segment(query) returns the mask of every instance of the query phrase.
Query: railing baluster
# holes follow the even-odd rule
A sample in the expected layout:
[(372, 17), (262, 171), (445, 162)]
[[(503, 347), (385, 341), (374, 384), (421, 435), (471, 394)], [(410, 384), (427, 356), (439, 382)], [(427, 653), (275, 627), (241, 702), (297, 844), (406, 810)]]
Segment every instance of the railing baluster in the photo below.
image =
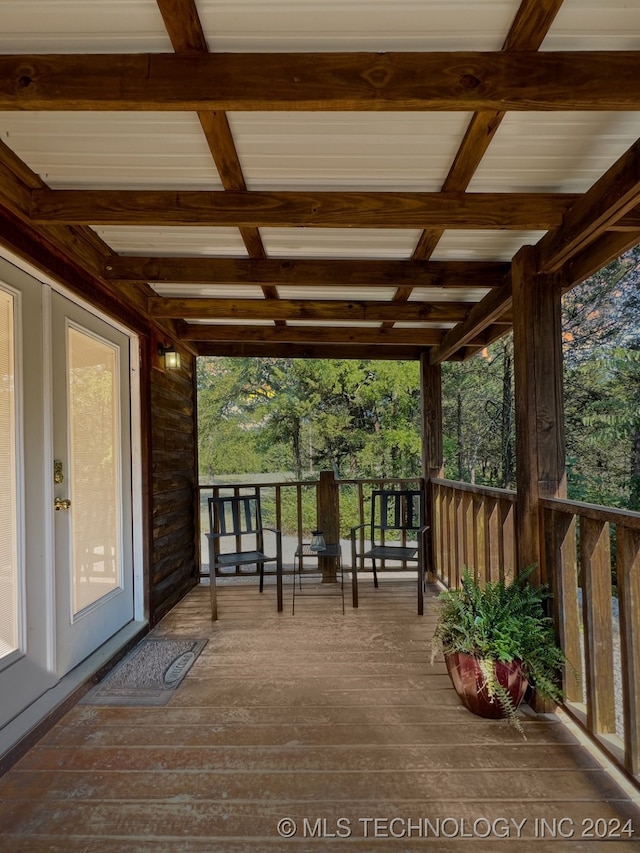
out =
[(578, 574), (576, 540), (576, 516), (557, 513), (546, 508), (543, 512), (543, 527), (545, 534), (545, 558), (548, 566), (552, 566), (555, 620), (557, 626), (559, 643), (569, 662), (563, 674), (563, 689), (567, 701), (581, 703), (583, 699), (583, 684), (580, 611), (578, 596)]
[(501, 578), (506, 581), (510, 580), (515, 576), (516, 554), (515, 527), (515, 504), (504, 501), (501, 501), (501, 524), (502, 532), (501, 539), (502, 543)]
[(485, 499), (478, 496), (473, 496), (473, 516), (474, 528), (475, 556), (478, 574), (481, 582), (485, 582), (487, 578), (487, 567), (486, 550), (487, 546), (486, 533)]
[(640, 774), (640, 533), (617, 524), (616, 530), (617, 548), (617, 575), (619, 603), (624, 731), (624, 761), (626, 769), (632, 774)]
[(596, 734), (616, 733), (613, 667), (613, 634), (611, 604), (611, 567), (608, 523), (588, 518), (580, 518), (580, 557), (584, 622), (584, 636), (587, 701), (587, 727)]
[(487, 580), (494, 581), (498, 580), (500, 576), (500, 563), (499, 559), (500, 545), (499, 502), (494, 498), (487, 498), (485, 508), (485, 517), (487, 544), (486, 551), (486, 574)]

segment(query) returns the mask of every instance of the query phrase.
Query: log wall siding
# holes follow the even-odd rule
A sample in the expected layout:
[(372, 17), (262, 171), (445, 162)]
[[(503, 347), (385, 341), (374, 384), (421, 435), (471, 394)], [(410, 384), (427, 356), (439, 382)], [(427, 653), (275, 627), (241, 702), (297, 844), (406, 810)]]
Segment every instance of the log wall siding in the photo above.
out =
[(151, 485), (152, 493), (150, 595), (150, 618), (152, 625), (164, 616), (198, 581), (196, 551), (194, 501), (197, 485), (197, 449), (195, 433), (195, 393), (194, 382), (195, 358), (182, 352), (182, 366), (180, 370), (167, 371), (151, 369)]

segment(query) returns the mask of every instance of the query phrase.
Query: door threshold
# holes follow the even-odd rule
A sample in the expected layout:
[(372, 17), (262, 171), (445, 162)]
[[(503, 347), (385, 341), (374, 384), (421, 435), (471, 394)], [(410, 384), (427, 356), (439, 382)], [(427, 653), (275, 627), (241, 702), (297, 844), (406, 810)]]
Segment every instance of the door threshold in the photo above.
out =
[(66, 713), (117, 663), (126, 652), (149, 632), (149, 622), (134, 620), (126, 625), (92, 654), (0, 729), (0, 776), (20, 758)]

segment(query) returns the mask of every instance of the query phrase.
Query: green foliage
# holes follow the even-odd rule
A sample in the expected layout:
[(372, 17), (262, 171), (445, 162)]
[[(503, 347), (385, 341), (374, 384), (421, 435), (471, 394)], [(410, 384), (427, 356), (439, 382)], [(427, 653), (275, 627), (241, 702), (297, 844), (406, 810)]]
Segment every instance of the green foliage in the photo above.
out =
[(208, 358), (198, 360), (199, 422), (201, 473), (207, 480), (230, 471), (234, 464), (240, 465), (235, 473), (244, 473), (253, 464), (253, 471), (292, 471), (298, 481), (320, 470), (332, 470), (340, 478), (419, 475), (421, 459), (419, 371), (416, 363), (370, 362), (351, 360), (254, 359)]
[(563, 300), (563, 323), (565, 374), (565, 415), (569, 498), (635, 510), (640, 508), (640, 247), (636, 247), (566, 295)]
[(443, 364), (443, 436), (445, 467), (445, 476), (468, 482), (507, 488), (515, 487), (515, 425), (513, 383), (513, 352), (512, 335), (507, 336), (467, 362)]
[[(203, 358), (198, 359), (198, 411), (201, 478), (208, 480), (224, 475), (290, 472), (295, 480), (317, 476), (318, 470), (332, 470), (338, 478), (416, 477), (421, 472), (421, 445), (419, 367), (417, 363), (351, 360)], [(639, 246), (563, 297), (565, 424), (569, 498), (618, 507), (640, 510), (640, 250)], [(515, 488), (515, 446), (512, 338), (508, 335), (465, 362), (443, 364), (443, 437), (445, 476), (469, 482)]]
[(499, 581), (487, 582), (483, 587), (476, 582), (468, 569), (464, 569), (461, 588), (444, 591), (439, 597), (442, 605), (434, 637), (433, 656), (440, 650), (445, 654), (460, 652), (474, 655), (483, 661), (482, 670), (488, 695), (497, 699), (506, 717), (517, 724), (516, 711), (508, 693), (498, 684), (495, 672), (495, 662), (521, 661), (525, 674), (541, 695), (558, 702), (562, 696), (557, 679), (566, 659), (556, 642), (552, 619), (545, 614), (544, 601), (550, 596), (545, 587), (531, 585), (529, 579), (534, 567), (532, 566), (510, 583)]

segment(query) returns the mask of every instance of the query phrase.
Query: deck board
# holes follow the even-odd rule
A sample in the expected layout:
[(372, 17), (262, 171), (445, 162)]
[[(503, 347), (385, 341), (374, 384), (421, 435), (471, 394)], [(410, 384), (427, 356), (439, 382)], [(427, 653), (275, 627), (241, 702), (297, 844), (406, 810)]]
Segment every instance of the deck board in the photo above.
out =
[[(183, 851), (317, 851), (347, 844), (337, 831), (339, 818), (350, 828), (349, 850), (421, 849), (430, 840), (444, 853), (468, 850), (472, 842), (514, 851), (639, 850), (639, 840), (584, 838), (590, 819), (599, 818), (610, 836), (629, 819), (640, 835), (640, 810), (556, 717), (539, 717), (526, 708), (522, 718), (526, 740), (507, 722), (481, 720), (461, 707), (440, 661), (430, 664), (430, 644), (435, 620), (434, 589), (429, 592), (425, 617), (416, 616), (414, 585), (387, 581), (376, 591), (363, 577), (360, 608), (342, 613), (339, 598), (296, 596), (296, 615), (291, 616), (289, 588), (283, 614), (275, 611), (275, 589), (267, 587), (262, 597), (252, 586), (220, 586), (218, 623), (209, 620), (207, 588), (198, 588), (156, 627), (154, 635), (208, 637), (210, 641), (166, 707), (75, 706), (0, 782), (0, 848), (21, 851)], [(299, 829), (295, 839), (279, 838), (276, 825), (282, 817), (294, 818)], [(480, 836), (490, 820), (490, 835)]]

